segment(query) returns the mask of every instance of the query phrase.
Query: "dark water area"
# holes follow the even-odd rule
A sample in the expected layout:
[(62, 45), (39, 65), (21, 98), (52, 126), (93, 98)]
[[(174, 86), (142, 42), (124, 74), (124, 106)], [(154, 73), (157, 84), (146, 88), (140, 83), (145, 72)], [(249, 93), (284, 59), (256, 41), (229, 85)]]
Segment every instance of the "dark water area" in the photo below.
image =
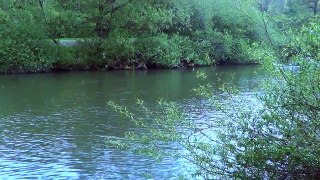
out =
[[(155, 107), (158, 99), (162, 98), (177, 102), (188, 110), (197, 112), (201, 107), (201, 100), (196, 98), (192, 90), (198, 86), (199, 81), (196, 77), (196, 71), (204, 71), (208, 77), (208, 83), (213, 84), (214, 90), (219, 93), (218, 88), (222, 82), (227, 82), (239, 88), (243, 94), (251, 94), (259, 91), (259, 86), (266, 75), (256, 66), (222, 66), (211, 68), (203, 68), (192, 70), (127, 71), (99, 72), (85, 72), (46, 74), (12, 75), (0, 75), (0, 179), (133, 179), (144, 179), (144, 175), (149, 173), (153, 175), (155, 179), (176, 179), (184, 162), (168, 158), (160, 163), (148, 158), (116, 150), (107, 146), (106, 137), (119, 138), (124, 138), (124, 133), (135, 128), (128, 120), (122, 118), (107, 106), (107, 102), (111, 100), (126, 106), (132, 111), (138, 113), (139, 109), (135, 105), (137, 98), (145, 101), (150, 108)], [(200, 113), (195, 118), (202, 118)]]

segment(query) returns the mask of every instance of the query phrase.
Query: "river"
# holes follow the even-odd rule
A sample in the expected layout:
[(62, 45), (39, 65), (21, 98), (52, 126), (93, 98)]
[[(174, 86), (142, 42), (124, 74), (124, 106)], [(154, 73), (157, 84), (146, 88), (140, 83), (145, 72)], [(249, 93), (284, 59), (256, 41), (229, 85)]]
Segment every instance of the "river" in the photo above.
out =
[[(137, 98), (143, 100), (151, 107), (156, 105), (157, 100), (163, 98), (177, 102), (190, 111), (196, 111), (201, 108), (201, 100), (196, 98), (192, 89), (197, 87), (199, 82), (196, 76), (196, 70), (203, 71), (207, 74), (209, 83), (213, 84), (214, 90), (218, 92), (218, 86), (222, 84), (218, 79), (218, 75), (224, 82), (228, 82), (239, 88), (243, 94), (251, 94), (257, 91), (262, 79), (264, 79), (264, 73), (256, 66), (222, 66), (211, 68), (202, 68), (194, 70), (167, 70), (133, 71), (89, 72), (82, 72), (47, 74), (7, 75), (0, 75), (0, 179), (132, 179), (143, 179), (146, 174), (153, 174), (155, 179), (176, 179), (182, 164), (178, 161), (168, 158), (161, 163), (148, 158), (109, 148), (106, 144), (105, 137), (123, 138), (125, 132), (133, 128), (133, 124), (122, 118), (112, 110), (107, 107), (107, 101), (112, 100), (128, 107), (131, 111), (139, 112), (135, 104)], [(198, 118), (202, 118), (200, 114)]]

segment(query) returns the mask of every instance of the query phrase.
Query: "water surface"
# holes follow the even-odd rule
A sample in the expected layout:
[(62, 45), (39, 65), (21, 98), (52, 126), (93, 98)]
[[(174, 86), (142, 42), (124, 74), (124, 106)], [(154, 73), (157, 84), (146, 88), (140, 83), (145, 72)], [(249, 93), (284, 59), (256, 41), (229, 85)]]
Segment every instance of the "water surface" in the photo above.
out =
[(218, 86), (222, 83), (219, 79), (237, 86), (245, 94), (255, 93), (264, 76), (257, 66), (223, 66), (212, 68), (203, 68), (194, 70), (125, 71), (60, 73), (54, 74), (10, 75), (0, 75), (0, 179), (10, 178), (15, 179), (143, 179), (145, 174), (152, 173), (156, 179), (177, 179), (182, 163), (169, 158), (160, 163), (147, 158), (109, 148), (105, 142), (105, 137), (123, 138), (125, 132), (134, 128), (133, 124), (122, 118), (107, 107), (106, 103), (110, 100), (114, 100), (119, 103), (127, 106), (132, 112), (139, 112), (135, 105), (136, 99), (143, 99), (151, 108), (155, 106), (158, 99), (163, 98), (177, 102), (201, 120), (207, 112), (201, 111), (202, 107), (201, 100), (196, 98), (191, 90), (199, 84), (196, 74), (197, 70), (203, 71), (207, 73), (209, 83), (213, 84), (215, 92), (219, 93)]

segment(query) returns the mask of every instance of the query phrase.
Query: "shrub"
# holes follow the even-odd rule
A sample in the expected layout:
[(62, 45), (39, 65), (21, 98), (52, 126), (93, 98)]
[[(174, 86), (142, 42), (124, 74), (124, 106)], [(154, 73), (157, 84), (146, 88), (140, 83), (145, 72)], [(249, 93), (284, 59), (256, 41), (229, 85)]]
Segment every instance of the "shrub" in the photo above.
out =
[(102, 45), (104, 51), (107, 64), (122, 64), (143, 63), (149, 66), (162, 67), (167, 67), (172, 68), (189, 64), (210, 64), (202, 60), (197, 52), (195, 52), (195, 43), (187, 37), (183, 37), (178, 35), (172, 35), (160, 34), (156, 36), (147, 36), (136, 38), (110, 38), (105, 41)]
[[(23, 11), (17, 11), (15, 15), (15, 19), (11, 21), (6, 21), (5, 23), (1, 23), (0, 27), (1, 29), (0, 34), (1, 38), (0, 47), (0, 71), (3, 73), (17, 73), (34, 72), (45, 71), (49, 69), (52, 61), (52, 54), (54, 51), (50, 42), (46, 37), (44, 28), (37, 22), (33, 18), (30, 14)], [(11, 14), (7, 14), (7, 16), (14, 16)]]

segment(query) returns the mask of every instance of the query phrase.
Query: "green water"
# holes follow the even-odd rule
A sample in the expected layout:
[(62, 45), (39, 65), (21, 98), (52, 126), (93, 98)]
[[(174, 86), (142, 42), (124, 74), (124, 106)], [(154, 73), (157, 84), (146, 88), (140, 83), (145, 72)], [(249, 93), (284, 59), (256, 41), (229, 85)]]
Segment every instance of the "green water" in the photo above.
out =
[(208, 76), (208, 82), (214, 85), (215, 91), (219, 93), (218, 86), (222, 83), (218, 81), (218, 75), (223, 81), (231, 83), (239, 88), (245, 94), (255, 93), (264, 76), (257, 66), (223, 66), (221, 67), (196, 69), (195, 71), (189, 70), (129, 71), (64, 73), (52, 74), (20, 75), (0, 75), (0, 179), (133, 179), (143, 179), (143, 174), (148, 173), (154, 174), (155, 179), (176, 179), (183, 162), (168, 158), (160, 163), (147, 158), (115, 150), (108, 147), (105, 142), (105, 137), (123, 138), (125, 132), (135, 128), (130, 122), (121, 118), (106, 106), (107, 101), (113, 100), (127, 107), (134, 112), (138, 112), (135, 102), (137, 98), (144, 100), (151, 108), (155, 106), (158, 99), (163, 98), (176, 101), (197, 118), (201, 119), (205, 114), (198, 113), (202, 102), (194, 96), (192, 89), (198, 86), (196, 75), (197, 70), (206, 72)]

